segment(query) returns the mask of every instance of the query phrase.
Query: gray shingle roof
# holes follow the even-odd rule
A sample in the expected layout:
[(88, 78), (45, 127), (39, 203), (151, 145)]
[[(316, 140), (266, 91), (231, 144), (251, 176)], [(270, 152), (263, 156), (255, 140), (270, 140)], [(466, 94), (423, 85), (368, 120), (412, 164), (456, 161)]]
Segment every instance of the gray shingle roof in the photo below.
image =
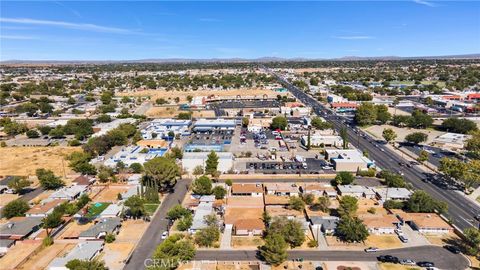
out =
[(97, 223), (79, 234), (79, 237), (97, 237), (97, 235), (103, 232), (108, 233), (112, 233), (117, 227), (121, 225), (121, 219), (117, 217), (113, 217), (115, 218), (106, 218), (102, 219)]

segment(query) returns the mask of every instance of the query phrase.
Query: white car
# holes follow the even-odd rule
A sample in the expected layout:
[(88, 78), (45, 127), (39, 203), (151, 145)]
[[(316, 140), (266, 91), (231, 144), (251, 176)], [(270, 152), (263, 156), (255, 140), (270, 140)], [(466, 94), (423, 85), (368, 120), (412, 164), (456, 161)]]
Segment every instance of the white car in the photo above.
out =
[(416, 262), (410, 259), (402, 259), (404, 260), (400, 260), (400, 264), (405, 265), (414, 265), (412, 266), (416, 265)]
[(168, 236), (168, 231), (164, 231), (162, 234), (161, 239), (163, 239), (163, 240), (167, 238)]

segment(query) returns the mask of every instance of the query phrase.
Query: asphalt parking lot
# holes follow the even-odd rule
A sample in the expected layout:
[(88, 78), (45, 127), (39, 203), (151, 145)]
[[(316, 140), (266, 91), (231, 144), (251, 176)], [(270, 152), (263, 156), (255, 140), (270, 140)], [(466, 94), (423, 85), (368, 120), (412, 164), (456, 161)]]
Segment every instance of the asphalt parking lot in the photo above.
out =
[(266, 161), (246, 162), (247, 170), (252, 170), (256, 173), (273, 174), (315, 174), (330, 173), (334, 173), (333, 169), (325, 170), (321, 168), (328, 164), (323, 160), (311, 158), (307, 158), (304, 162), (292, 161), (289, 160), (285, 161)]

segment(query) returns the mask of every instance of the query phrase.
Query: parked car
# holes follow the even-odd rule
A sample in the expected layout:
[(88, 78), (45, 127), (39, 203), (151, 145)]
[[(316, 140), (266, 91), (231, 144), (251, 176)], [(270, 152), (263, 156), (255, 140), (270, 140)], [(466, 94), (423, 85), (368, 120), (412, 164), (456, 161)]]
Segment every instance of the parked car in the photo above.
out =
[(421, 267), (434, 267), (434, 263), (433, 262), (423, 261), (422, 262), (418, 262), (417, 265)]
[(403, 235), (399, 235), (400, 242), (401, 240), (403, 243), (407, 243), (408, 242), (408, 238), (407, 237)]
[(168, 231), (164, 231), (162, 234), (161, 239), (166, 239), (168, 236)]
[(364, 252), (371, 253), (376, 252), (380, 250), (376, 247), (369, 247), (363, 250), (366, 251)]
[(459, 254), (461, 253), (460, 249), (455, 246), (451, 245), (445, 245), (444, 248), (455, 254)]
[(416, 265), (415, 261), (414, 261), (410, 259), (402, 259), (401, 261), (400, 259), (400, 264), (405, 265)]
[(377, 260), (381, 262), (398, 263), (399, 263), (399, 258), (391, 255), (384, 255), (377, 257)]
[(477, 221), (480, 221), (480, 213), (478, 214), (474, 217)]

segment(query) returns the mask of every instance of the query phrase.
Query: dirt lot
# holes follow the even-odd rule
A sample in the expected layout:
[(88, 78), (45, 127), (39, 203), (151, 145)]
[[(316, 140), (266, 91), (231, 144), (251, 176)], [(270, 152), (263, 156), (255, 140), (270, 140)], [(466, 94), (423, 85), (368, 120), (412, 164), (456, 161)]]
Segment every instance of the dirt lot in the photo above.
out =
[[(154, 118), (159, 117), (157, 118), (166, 117), (175, 117), (181, 112), (183, 112), (176, 106), (172, 106), (174, 107), (152, 107), (144, 114), (148, 117)], [(192, 117), (197, 118), (210, 118), (215, 117), (215, 112), (211, 110), (201, 110), (199, 111), (193, 111), (192, 113)], [(185, 112), (187, 111), (182, 111)]]
[[(357, 213), (358, 215), (365, 214), (369, 214), (368, 211), (371, 208), (375, 209), (375, 215), (384, 215), (388, 214), (387, 210), (380, 205), (379, 205), (377, 201), (372, 199), (359, 199), (358, 202), (358, 209)], [(374, 204), (377, 203), (377, 205)]]
[(74, 173), (68, 166), (67, 156), (73, 152), (82, 150), (78, 147), (5, 147), (0, 149), (0, 155), (2, 158), (2, 162), (0, 162), (0, 175), (17, 175), (22, 176), (35, 175), (36, 169), (43, 168), (52, 170), (56, 175), (61, 176), (69, 175)]
[(118, 270), (123, 269), (124, 265), (124, 261), (128, 256), (128, 255), (134, 247), (134, 243), (128, 243), (122, 242), (120, 243), (114, 242), (105, 244), (104, 250), (104, 254), (103, 258), (108, 269), (113, 270)]
[(29, 260), (18, 269), (30, 270), (31, 269), (46, 269), (49, 264), (54, 258), (62, 256), (66, 254), (76, 246), (72, 242), (71, 244), (59, 243), (54, 243), (52, 246), (45, 248), (41, 251), (33, 256), (29, 258)]
[(119, 233), (116, 237), (116, 242), (129, 242), (134, 243), (138, 241), (141, 237), (148, 226), (150, 224), (142, 220), (132, 220), (130, 219), (123, 222), (122, 221), (122, 226)]
[(410, 270), (421, 269), (421, 268), (414, 266), (409, 266), (397, 264), (387, 263), (380, 263), (379, 265), (379, 269), (382, 270)]
[(62, 239), (73, 238), (78, 237), (79, 234), (87, 229), (91, 226), (93, 225), (93, 223), (89, 223), (82, 225), (81, 225), (74, 221), (71, 221), (66, 227), (66, 228), (60, 236), (59, 238)]
[(263, 245), (264, 241), (263, 240), (260, 236), (232, 236), (232, 246), (233, 248), (246, 249), (256, 249), (258, 246)]
[(402, 243), (401, 242), (396, 235), (370, 235), (365, 242), (365, 245), (368, 246), (376, 247), (381, 249), (385, 249), (398, 248), (402, 247)]
[(129, 186), (125, 185), (126, 186), (96, 186), (92, 187), (92, 193), (97, 195), (95, 195), (92, 199), (93, 202), (106, 202), (115, 203), (118, 201), (118, 197), (117, 197), (119, 193), (123, 193), (129, 189)]
[(41, 245), (41, 241), (29, 241), (21, 241), (9, 249), (8, 253), (2, 258), (0, 258), (0, 269), (17, 269), (18, 264), (19, 264), (34, 253)]
[(402, 142), (407, 135), (414, 132), (422, 132), (427, 134), (428, 138), (426, 144), (428, 144), (432, 142), (434, 138), (438, 137), (440, 135), (444, 134), (445, 132), (438, 131), (429, 129), (421, 129), (405, 128), (401, 128), (393, 126), (387, 125), (374, 125), (365, 129), (366, 131), (374, 136), (379, 139), (383, 140), (382, 133), (385, 128), (390, 128), (394, 130), (397, 135), (396, 141), (398, 142)]
[(237, 95), (244, 96), (258, 96), (267, 95), (272, 97), (276, 97), (278, 93), (272, 90), (266, 89), (235, 89), (231, 90), (210, 90), (188, 91), (177, 91), (155, 90), (149, 90), (141, 91), (133, 93), (119, 93), (120, 96), (126, 95), (127, 96), (151, 96), (151, 101), (155, 101), (158, 98), (171, 99), (174, 97), (179, 97), (180, 99), (179, 103), (183, 103), (187, 102), (187, 96), (207, 96), (214, 95), (220, 97), (231, 96), (236, 97)]
[(18, 194), (0, 194), (0, 206), (4, 206), (10, 202), (18, 198), (19, 197)]
[(314, 270), (315, 268), (315, 267), (312, 262), (297, 262), (287, 261), (281, 264), (282, 265), (272, 267), (271, 269), (274, 270), (291, 269), (295, 269)]
[(262, 219), (263, 209), (259, 208), (227, 208), (224, 219), (226, 224), (233, 224), (237, 221), (241, 219), (251, 219), (255, 218)]

